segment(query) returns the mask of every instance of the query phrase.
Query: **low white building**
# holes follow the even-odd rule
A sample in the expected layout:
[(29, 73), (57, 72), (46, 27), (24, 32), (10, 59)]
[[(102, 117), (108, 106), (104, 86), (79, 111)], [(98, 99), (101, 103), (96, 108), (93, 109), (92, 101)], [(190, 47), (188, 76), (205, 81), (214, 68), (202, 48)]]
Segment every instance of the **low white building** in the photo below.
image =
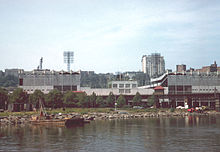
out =
[(128, 94), (132, 92), (132, 88), (133, 89), (138, 87), (138, 85), (137, 81), (111, 81), (108, 86), (110, 87), (108, 88), (117, 89), (118, 89), (120, 94)]

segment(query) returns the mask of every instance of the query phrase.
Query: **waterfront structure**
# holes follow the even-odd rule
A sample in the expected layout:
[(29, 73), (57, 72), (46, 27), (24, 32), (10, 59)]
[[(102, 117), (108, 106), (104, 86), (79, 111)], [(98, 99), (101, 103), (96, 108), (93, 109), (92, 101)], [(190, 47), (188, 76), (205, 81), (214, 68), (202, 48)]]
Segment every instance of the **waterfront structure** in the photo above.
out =
[(192, 107), (198, 107), (205, 106), (209, 107), (213, 109), (218, 108), (220, 95), (220, 73), (216, 72), (206, 73), (194, 72), (190, 71), (192, 72), (178, 73), (166, 73), (163, 75), (157, 78), (151, 79), (151, 85), (140, 87), (145, 89), (150, 88), (154, 88), (158, 86), (162, 86), (163, 87), (165, 91), (163, 96), (158, 97), (159, 106), (166, 108), (170, 107), (174, 107), (183, 106), (187, 103), (190, 109)]
[(153, 53), (150, 55), (144, 55), (142, 58), (142, 71), (147, 74), (151, 77), (158, 77), (158, 76), (163, 74), (164, 72), (165, 74), (165, 64), (164, 57), (159, 54), (161, 53)]
[(19, 74), (19, 87), (24, 89), (27, 93), (33, 93), (36, 89), (40, 90), (45, 93), (50, 93), (48, 92), (54, 89), (57, 89), (63, 92), (66, 91), (70, 90), (71, 91), (75, 91), (80, 90), (80, 73), (69, 71), (71, 72), (59, 71), (51, 71), (47, 69), (42, 70), (24, 71), (21, 71)]
[(97, 88), (81, 87), (81, 91), (85, 92), (87, 95), (91, 95), (94, 93), (98, 96), (102, 96), (105, 100), (111, 92), (115, 97), (115, 101), (121, 95), (123, 95), (125, 97), (127, 105), (132, 105), (133, 99), (137, 92), (140, 93), (143, 99), (142, 98), (142, 102), (147, 102), (147, 98), (153, 94), (154, 93), (154, 89), (150, 88), (151, 89), (146, 89), (138, 88), (138, 84), (137, 81), (112, 81), (108, 83), (109, 88)]
[(186, 65), (182, 64), (180, 65), (176, 65), (176, 72), (185, 72), (186, 70)]
[(151, 96), (154, 95), (155, 97), (155, 104), (157, 108), (171, 108), (171, 107), (175, 108), (179, 106), (184, 107), (193, 108), (205, 106), (214, 109), (220, 109), (220, 102), (219, 104), (220, 96), (220, 73), (216, 72), (209, 73), (205, 72), (206, 73), (200, 73), (195, 71), (180, 73), (175, 73), (167, 71), (167, 72), (157, 78), (152, 78), (150, 85), (138, 87), (134, 87), (137, 82), (133, 81), (113, 81), (109, 83), (109, 88), (100, 89), (94, 88), (95, 89), (87, 88), (81, 88), (81, 91), (84, 91), (87, 95), (91, 95), (94, 93), (99, 96), (102, 96), (105, 100), (111, 91), (115, 95), (116, 99), (121, 93), (125, 97), (128, 105), (132, 105), (133, 98), (138, 91), (142, 97), (142, 101), (146, 104)]

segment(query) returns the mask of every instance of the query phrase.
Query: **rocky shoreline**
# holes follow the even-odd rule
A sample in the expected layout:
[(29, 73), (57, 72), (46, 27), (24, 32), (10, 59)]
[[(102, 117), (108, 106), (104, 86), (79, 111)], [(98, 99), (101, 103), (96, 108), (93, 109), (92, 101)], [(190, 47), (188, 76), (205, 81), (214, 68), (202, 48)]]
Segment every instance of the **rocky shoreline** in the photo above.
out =
[[(116, 111), (118, 112), (106, 113), (102, 113), (96, 112), (85, 114), (73, 113), (65, 114), (61, 114), (61, 113), (53, 115), (49, 115), (50, 118), (53, 119), (62, 119), (78, 117), (85, 118), (83, 119), (88, 121), (97, 120), (105, 120), (124, 119), (142, 118), (157, 117), (183, 117), (191, 115), (203, 116), (212, 115), (220, 115), (220, 112), (210, 111), (209, 111), (202, 113), (191, 113), (184, 111), (172, 112), (168, 111), (150, 112), (145, 112), (129, 113), (126, 111)], [(6, 116), (0, 117), (0, 125), (10, 125), (25, 124), (29, 124), (30, 122), (31, 116), (26, 115), (24, 116)]]

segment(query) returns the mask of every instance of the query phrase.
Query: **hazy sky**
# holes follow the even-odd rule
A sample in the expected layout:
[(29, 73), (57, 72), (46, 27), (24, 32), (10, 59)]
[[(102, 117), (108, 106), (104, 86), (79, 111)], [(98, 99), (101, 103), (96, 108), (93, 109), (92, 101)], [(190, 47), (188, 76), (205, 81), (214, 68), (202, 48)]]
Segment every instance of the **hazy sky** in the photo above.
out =
[(43, 68), (58, 70), (67, 69), (63, 61), (63, 51), (74, 51), (74, 63), (70, 68), (74, 70), (92, 70), (98, 73), (133, 71), (141, 70), (141, 61), (142, 55), (149, 54), (156, 52), (165, 57), (166, 69), (175, 69), (175, 65), (184, 63), (189, 67), (199, 68), (202, 66), (209, 65), (215, 61), (220, 65), (220, 0), (116, 0), (0, 0), (0, 71), (9, 68), (21, 68), (27, 70), (36, 69), (39, 64), (40, 57), (44, 58)]

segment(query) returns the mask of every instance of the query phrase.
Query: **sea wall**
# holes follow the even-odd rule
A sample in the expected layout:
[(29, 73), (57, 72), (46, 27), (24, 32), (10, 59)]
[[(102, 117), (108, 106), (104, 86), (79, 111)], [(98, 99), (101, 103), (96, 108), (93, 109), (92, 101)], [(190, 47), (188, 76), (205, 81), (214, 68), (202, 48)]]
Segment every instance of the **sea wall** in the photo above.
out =
[[(95, 112), (83, 114), (75, 113), (62, 114), (62, 113), (50, 115), (47, 116), (47, 118), (52, 119), (68, 119), (76, 117), (80, 117), (90, 121), (95, 120), (100, 120), (105, 119), (103, 120), (122, 119), (127, 119), (140, 118), (159, 117), (185, 117), (191, 115), (196, 115), (201, 116), (206, 115), (220, 115), (220, 112), (210, 111), (209, 111), (202, 113), (191, 113), (184, 111), (178, 111), (172, 112), (168, 111), (150, 112), (142, 112), (130, 113), (126, 111), (116, 111), (109, 113), (105, 113)], [(32, 116), (24, 115), (26, 116), (8, 116), (0, 117), (0, 125), (8, 125), (25, 124), (29, 124)]]

